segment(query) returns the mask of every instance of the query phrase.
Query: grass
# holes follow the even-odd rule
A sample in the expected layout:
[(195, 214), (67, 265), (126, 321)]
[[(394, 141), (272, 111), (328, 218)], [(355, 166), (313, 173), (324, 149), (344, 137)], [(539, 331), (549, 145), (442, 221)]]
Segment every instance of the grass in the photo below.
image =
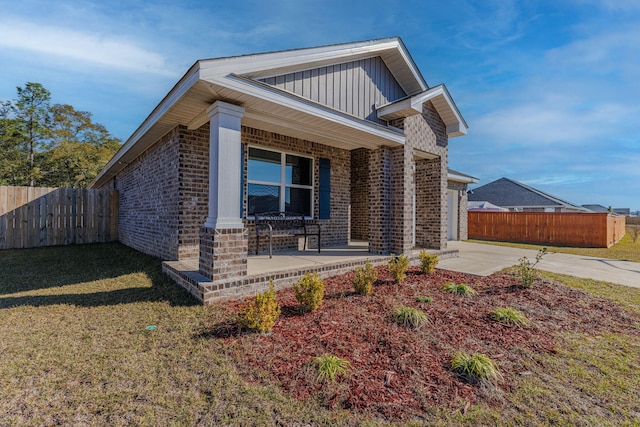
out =
[(540, 250), (546, 247), (550, 252), (563, 253), (587, 256), (622, 260), (629, 261), (640, 262), (640, 238), (635, 242), (632, 241), (632, 230), (631, 226), (627, 226), (627, 231), (624, 237), (617, 243), (609, 248), (581, 248), (541, 245), (512, 243), (477, 240), (469, 240), (469, 242), (480, 243), (519, 248), (536, 250)]
[(427, 322), (428, 318), (426, 314), (420, 310), (413, 308), (405, 306), (399, 306), (394, 309), (393, 314), (394, 321), (399, 324), (405, 326), (415, 329), (419, 328)]
[[(356, 423), (357, 417), (344, 412), (324, 410), (313, 402), (301, 403), (289, 397), (276, 387), (268, 387), (247, 381), (238, 371), (219, 341), (202, 339), (201, 334), (205, 325), (220, 316), (218, 309), (203, 307), (161, 273), (159, 259), (145, 256), (116, 243), (112, 244), (0, 251), (0, 356), (0, 425), (149, 425), (274, 425)], [(149, 325), (157, 326), (155, 330), (146, 330)]]
[(481, 353), (469, 354), (465, 352), (457, 352), (451, 360), (451, 369), (466, 380), (473, 383), (495, 384), (503, 378), (495, 362), (487, 356)]
[(443, 286), (443, 290), (447, 291), (447, 292), (463, 296), (471, 296), (477, 293), (472, 287), (468, 285), (463, 283), (457, 284), (453, 282), (449, 282)]
[(313, 359), (312, 363), (316, 365), (318, 370), (317, 379), (320, 381), (335, 381), (337, 377), (346, 375), (351, 365), (349, 361), (330, 354), (324, 354)]
[(529, 324), (529, 321), (525, 315), (521, 312), (513, 308), (509, 307), (498, 307), (490, 311), (489, 316), (495, 321), (509, 325), (516, 326), (525, 326)]
[[(111, 244), (0, 251), (0, 390), (0, 425), (223, 425), (227, 426), (262, 425), (378, 426), (387, 422), (339, 409), (327, 409), (311, 398), (301, 402), (293, 399), (259, 372), (241, 372), (222, 340), (203, 338), (207, 325), (225, 322), (223, 309), (202, 307), (160, 272), (159, 262), (116, 243)], [(428, 416), (441, 426), (476, 425), (567, 425), (638, 426), (640, 418), (640, 402), (635, 398), (640, 392), (640, 320), (619, 331), (580, 333), (569, 330), (559, 330), (557, 352), (526, 352), (520, 374), (500, 396), (470, 404), (460, 402), (459, 408), (434, 408)], [(636, 320), (640, 318), (640, 289), (542, 272), (543, 277), (617, 303)], [(408, 420), (394, 425), (419, 426), (424, 422)], [(248, 339), (262, 339), (258, 334)]]

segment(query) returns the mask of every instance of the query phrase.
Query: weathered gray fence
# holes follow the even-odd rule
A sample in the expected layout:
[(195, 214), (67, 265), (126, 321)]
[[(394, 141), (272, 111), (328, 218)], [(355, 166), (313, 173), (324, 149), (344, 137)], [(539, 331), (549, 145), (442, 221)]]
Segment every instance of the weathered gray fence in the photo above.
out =
[(104, 242), (117, 240), (118, 195), (116, 190), (107, 190), (0, 186), (0, 249), (25, 248), (48, 246)]

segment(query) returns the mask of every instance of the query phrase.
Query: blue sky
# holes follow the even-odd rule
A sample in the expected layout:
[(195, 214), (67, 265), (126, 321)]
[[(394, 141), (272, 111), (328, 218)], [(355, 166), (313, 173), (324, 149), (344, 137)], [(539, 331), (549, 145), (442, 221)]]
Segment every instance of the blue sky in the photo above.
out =
[(118, 138), (126, 140), (196, 59), (332, 44), (400, 35), (430, 86), (445, 83), (470, 127), (468, 135), (450, 140), (450, 167), (480, 178), (481, 185), (504, 176), (527, 184), (576, 204), (596, 203), (606, 206), (640, 208), (640, 0), (584, 0), (538, 1), (516, 0), (328, 1), (282, 0), (262, 1), (64, 1), (0, 0), (0, 101), (16, 98), (16, 86), (38, 81), (52, 92), (53, 101), (90, 112)]

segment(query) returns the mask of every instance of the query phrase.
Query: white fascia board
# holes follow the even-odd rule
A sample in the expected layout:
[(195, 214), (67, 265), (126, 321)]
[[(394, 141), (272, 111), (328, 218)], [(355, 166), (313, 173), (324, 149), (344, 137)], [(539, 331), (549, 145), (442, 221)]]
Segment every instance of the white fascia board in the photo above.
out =
[(479, 181), (477, 178), (469, 176), (465, 176), (458, 174), (450, 172), (448, 172), (447, 177), (448, 180), (464, 183), (471, 184), (477, 183)]
[(230, 75), (222, 79), (217, 79), (211, 82), (233, 90), (286, 107), (321, 118), (325, 120), (353, 128), (359, 131), (371, 134), (398, 144), (405, 144), (405, 137), (403, 134), (375, 123), (369, 122), (329, 108), (297, 96), (240, 76)]
[(395, 39), (375, 44), (369, 43), (332, 46), (276, 52), (219, 59), (202, 60), (202, 78), (207, 79), (232, 74), (245, 75), (252, 78), (262, 78), (271, 77), (270, 70), (300, 66), (309, 63), (327, 63), (335, 62), (350, 56), (374, 56), (378, 53), (391, 49), (398, 48), (399, 44)]
[(446, 123), (447, 127), (446, 129), (448, 137), (453, 137), (466, 135), (468, 129), (466, 123), (455, 105), (449, 93), (444, 85), (439, 85), (420, 94), (409, 97), (381, 106), (376, 109), (379, 118), (386, 120), (420, 114), (422, 113), (422, 105), (426, 102), (440, 97), (445, 100), (449, 111), (454, 115), (456, 121)]
[(428, 87), (417, 67), (406, 48), (399, 38), (387, 39), (303, 49), (278, 52), (201, 61), (202, 65), (202, 78), (206, 80), (231, 74), (243, 75), (255, 79), (260, 79), (272, 77), (286, 73), (286, 70), (299, 72), (324, 66), (332, 65), (346, 61), (375, 57), (390, 51), (401, 56), (421, 90), (426, 90)]
[(89, 189), (101, 181), (103, 177), (117, 165), (125, 154), (163, 117), (169, 109), (173, 107), (188, 91), (199, 79), (199, 64), (195, 63), (183, 77), (166, 96), (128, 139), (102, 170), (98, 176), (89, 184)]
[(459, 112), (452, 98), (444, 85), (439, 85), (428, 90), (422, 94), (411, 97), (411, 106), (418, 111), (422, 112), (422, 104), (427, 101), (434, 99), (438, 97), (443, 97), (446, 101), (448, 108), (456, 118), (456, 122), (448, 124), (448, 127), (453, 124), (457, 124), (457, 132), (461, 132), (461, 134), (466, 134), (467, 128), (466, 122)]

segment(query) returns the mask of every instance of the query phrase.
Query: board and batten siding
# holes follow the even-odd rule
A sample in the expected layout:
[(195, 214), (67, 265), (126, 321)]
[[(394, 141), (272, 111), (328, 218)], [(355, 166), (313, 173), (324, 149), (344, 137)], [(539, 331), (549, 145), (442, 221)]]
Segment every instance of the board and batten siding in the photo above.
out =
[(380, 57), (365, 59), (262, 79), (262, 82), (349, 114), (378, 123), (384, 122), (376, 117), (376, 107), (403, 98), (406, 94)]

